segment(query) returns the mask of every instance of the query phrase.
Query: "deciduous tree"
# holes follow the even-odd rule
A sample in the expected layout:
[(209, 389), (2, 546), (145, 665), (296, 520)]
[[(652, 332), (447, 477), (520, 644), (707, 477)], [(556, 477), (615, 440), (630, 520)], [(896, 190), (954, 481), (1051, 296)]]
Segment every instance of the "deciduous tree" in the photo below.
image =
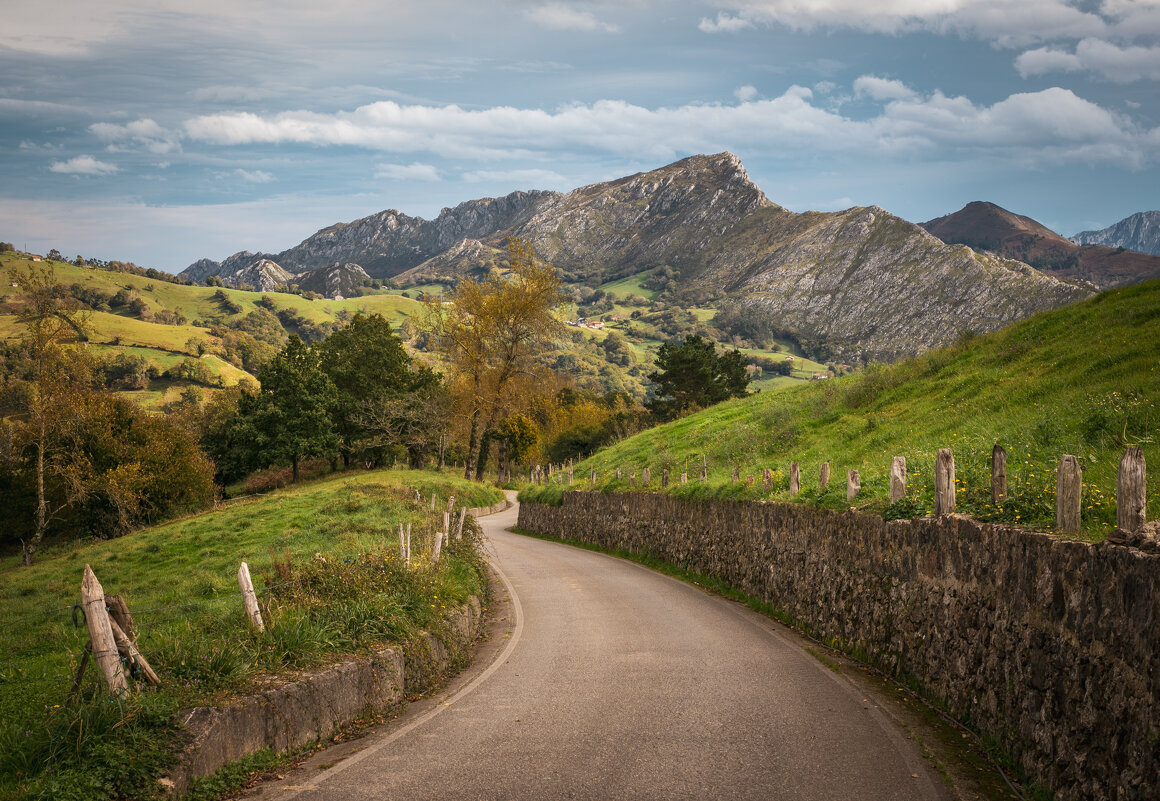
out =
[(448, 358), (454, 372), (453, 391), (457, 392), (469, 418), (468, 450), (465, 471), (465, 478), (474, 478), (486, 464), (488, 435), (507, 411), (508, 392), (515, 381), (536, 371), (535, 355), (562, 327), (552, 312), (564, 299), (561, 290), (561, 281), (553, 267), (537, 258), (530, 244), (515, 238), (508, 238), (509, 270), (508, 274), (494, 274), (482, 282), (469, 277), (463, 279), (446, 299), (450, 303), (429, 302), (427, 319), (440, 349)]

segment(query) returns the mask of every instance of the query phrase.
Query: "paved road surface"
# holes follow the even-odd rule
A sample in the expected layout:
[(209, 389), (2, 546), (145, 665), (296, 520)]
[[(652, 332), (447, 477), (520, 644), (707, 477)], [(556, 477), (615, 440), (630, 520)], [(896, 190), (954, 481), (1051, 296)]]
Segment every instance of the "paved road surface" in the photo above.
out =
[(457, 692), (397, 721), (356, 754), (309, 778), (291, 776), (262, 794), (275, 798), (318, 799), (783, 799), (948, 799), (946, 787), (894, 722), (849, 682), (803, 650), (799, 640), (771, 621), (739, 606), (635, 565), (595, 553), (504, 532), (516, 522), (514, 509), (481, 519), (512, 601), (510, 637), (498, 636), (489, 665), (475, 665)]

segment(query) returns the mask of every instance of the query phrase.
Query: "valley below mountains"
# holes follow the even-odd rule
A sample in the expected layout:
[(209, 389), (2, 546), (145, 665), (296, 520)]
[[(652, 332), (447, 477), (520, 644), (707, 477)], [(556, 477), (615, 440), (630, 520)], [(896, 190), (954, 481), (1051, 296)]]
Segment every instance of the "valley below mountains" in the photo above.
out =
[(664, 297), (670, 305), (737, 309), (796, 339), (808, 353), (834, 361), (895, 360), (949, 343), (965, 334), (988, 332), (1031, 315), (1088, 297), (1096, 289), (1091, 283), (1045, 274), (1015, 259), (943, 241), (917, 226), (873, 205), (831, 213), (790, 211), (769, 200), (750, 179), (737, 156), (725, 153), (690, 157), (663, 168), (567, 192), (532, 191), (468, 201), (426, 220), (391, 210), (322, 229), (294, 247), (277, 254), (239, 253), (219, 263), (203, 258), (181, 274), (200, 283), (215, 275), (228, 285), (246, 284), (267, 291), (292, 283), (332, 297), (352, 292), (369, 279), (390, 280), (399, 288), (436, 283), (450, 285), (465, 275), (481, 276), (503, 265), (505, 239), (511, 235), (531, 242), (538, 255), (553, 264), (567, 284), (593, 287), (653, 269), (669, 275)]

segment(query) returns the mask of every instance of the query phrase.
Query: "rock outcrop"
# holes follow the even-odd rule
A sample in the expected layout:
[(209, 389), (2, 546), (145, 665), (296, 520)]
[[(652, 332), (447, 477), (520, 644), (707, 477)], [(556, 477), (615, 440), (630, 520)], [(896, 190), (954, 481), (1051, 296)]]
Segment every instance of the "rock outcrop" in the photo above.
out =
[(301, 290), (315, 292), (328, 298), (335, 299), (354, 297), (370, 278), (360, 265), (353, 263), (336, 263), (329, 266), (303, 274), (297, 278), (297, 284)]

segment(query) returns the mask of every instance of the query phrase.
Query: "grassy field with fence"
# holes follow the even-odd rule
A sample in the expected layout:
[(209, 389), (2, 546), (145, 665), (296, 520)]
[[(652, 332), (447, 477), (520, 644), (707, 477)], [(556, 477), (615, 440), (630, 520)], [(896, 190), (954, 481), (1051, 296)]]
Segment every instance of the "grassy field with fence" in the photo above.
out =
[[(175, 732), (170, 719), (181, 708), (214, 703), (259, 687), (269, 677), (331, 661), (339, 654), (359, 653), (387, 642), (403, 642), (422, 629), (437, 629), (441, 611), (484, 591), (485, 565), (470, 523), (463, 539), (450, 541), (435, 565), (430, 554), (451, 495), (459, 508), (491, 505), (502, 499), (500, 491), (434, 472), (378, 471), (345, 476), (280, 491), (111, 540), (72, 542), (45, 548), (32, 568), (20, 568), (18, 553), (0, 559), (0, 598), (8, 615), (0, 635), (0, 799), (147, 798), (159, 789), (155, 781), (172, 758)], [(125, 599), (137, 629), (137, 646), (161, 679), (161, 686), (112, 698), (104, 689), (100, 671), (91, 663), (74, 692), (74, 682), (89, 635), (78, 605), (84, 565), (90, 565), (106, 592)], [(257, 632), (247, 619), (237, 578), (241, 561), (247, 561), (266, 628)], [(410, 525), (412, 559), (409, 567), (399, 557), (398, 524)]]
[[(658, 491), (663, 469), (671, 472), (667, 491), (692, 497), (784, 500), (878, 512), (888, 517), (915, 516), (935, 512), (935, 464), (938, 450), (951, 449), (956, 465), (957, 509), (984, 521), (1001, 521), (1053, 532), (1056, 527), (1056, 487), (1061, 456), (1075, 456), (1082, 475), (1081, 531), (1068, 535), (1099, 541), (1116, 525), (1115, 492), (1120, 460), (1128, 446), (1138, 446), (1155, 472), (1160, 460), (1160, 281), (1105, 292), (1087, 301), (1039, 315), (989, 335), (963, 338), (955, 345), (894, 365), (874, 365), (862, 373), (723, 403), (617, 443), (575, 466), (575, 479), (587, 485), (594, 470), (598, 489), (644, 490), (643, 469), (651, 468), (650, 491)], [(991, 455), (996, 443), (1007, 451), (1007, 496), (998, 504), (991, 497)], [(893, 458), (906, 458), (906, 496), (900, 501), (890, 502), (890, 475)], [(1151, 480), (1147, 495), (1149, 520), (1160, 516), (1160, 481)], [(847, 474), (858, 470), (861, 490), (853, 499), (847, 496)], [(799, 464), (800, 492), (790, 491), (790, 469)], [(831, 481), (821, 489), (820, 469), (828, 462)], [(547, 500), (560, 487), (539, 489)], [(707, 481), (700, 481), (701, 465), (707, 464)], [(770, 469), (768, 489), (761, 478)], [(687, 469), (689, 483), (678, 480)]]

